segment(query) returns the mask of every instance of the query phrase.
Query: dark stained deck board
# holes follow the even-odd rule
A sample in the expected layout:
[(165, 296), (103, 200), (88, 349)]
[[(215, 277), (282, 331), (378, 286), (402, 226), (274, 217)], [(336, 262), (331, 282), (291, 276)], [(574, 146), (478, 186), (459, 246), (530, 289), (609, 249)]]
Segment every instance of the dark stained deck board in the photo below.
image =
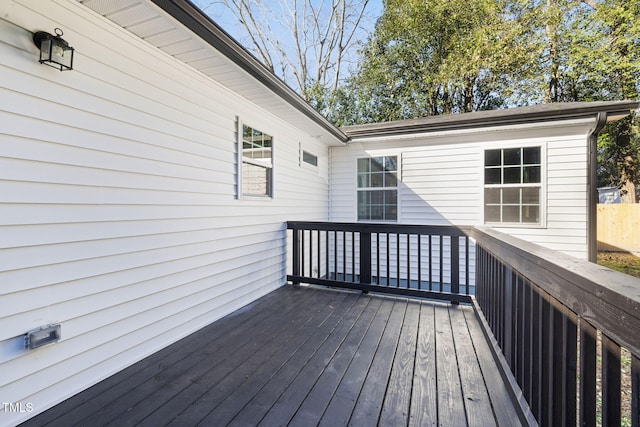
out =
[(64, 427), (78, 423), (111, 402), (110, 397), (115, 395), (114, 399), (137, 385), (162, 374), (169, 367), (179, 365), (185, 359), (201, 350), (206, 344), (221, 339), (229, 338), (234, 334), (240, 333), (244, 329), (250, 329), (280, 310), (278, 304), (285, 304), (289, 301), (294, 302), (301, 297), (310, 298), (311, 294), (307, 296), (303, 294), (296, 295), (283, 288), (272, 292), (237, 311), (163, 349), (94, 385), (81, 393), (60, 403), (37, 417), (37, 424), (30, 420), (24, 425), (47, 425)]
[(28, 425), (149, 425), (293, 425), (353, 426), (374, 425), (521, 425), (472, 307), (468, 306), (306, 287), (286, 286), (128, 368), (27, 422)]
[(418, 332), (418, 326), (420, 314), (420, 302), (412, 301), (407, 304), (405, 317), (398, 342), (385, 397), (380, 418), (380, 425), (390, 426), (407, 425), (411, 400), (415, 358)]
[(376, 352), (371, 366), (359, 395), (349, 422), (349, 426), (357, 427), (373, 425), (377, 425), (386, 392), (387, 385), (391, 370), (392, 363), (395, 353), (406, 310), (406, 305), (402, 300), (397, 300), (389, 319), (388, 323), (379, 346)]
[[(337, 313), (326, 322), (321, 329), (318, 329), (307, 343), (291, 357), (288, 361), (272, 378), (251, 400), (232, 420), (229, 424), (238, 426), (257, 425), (270, 410), (291, 383), (335, 332), (339, 330), (339, 326), (346, 315), (354, 310), (353, 304), (345, 310)], [(360, 295), (352, 294), (350, 300), (352, 304), (363, 300)]]
[(513, 402), (498, 370), (496, 362), (494, 359), (479, 322), (473, 310), (465, 310), (464, 315), (467, 322), (467, 326), (475, 349), (479, 365), (482, 372), (485, 385), (490, 398), (492, 407), (497, 425), (505, 427), (522, 424), (516, 410)]
[(459, 374), (464, 400), (467, 421), (469, 426), (486, 427), (496, 426), (495, 421), (488, 392), (485, 385), (473, 344), (468, 330), (465, 316), (465, 312), (473, 309), (465, 306), (450, 306), (449, 312), (458, 362)]
[(374, 356), (379, 345), (395, 303), (392, 299), (380, 298), (381, 304), (376, 317), (369, 328), (338, 388), (334, 394), (319, 423), (320, 427), (330, 427), (347, 425), (352, 414), (357, 400), (373, 361)]
[(423, 303), (419, 321), (412, 396), (410, 412), (409, 426), (434, 426), (438, 424), (437, 401), (436, 366), (435, 351), (435, 316), (433, 304)]
[[(329, 329), (338, 315), (344, 304), (353, 304), (354, 298), (347, 299), (345, 294), (341, 294), (341, 299), (333, 301), (328, 307), (330, 311), (324, 318), (318, 318), (319, 322), (308, 322), (303, 330), (286, 346), (282, 346), (277, 353), (258, 370), (252, 374), (231, 393), (216, 407), (207, 414), (206, 420), (215, 420), (216, 424), (226, 425), (250, 402), (255, 395), (267, 385), (272, 378), (291, 363), (291, 358), (295, 355), (305, 354), (306, 349), (317, 348), (318, 337), (328, 335)], [(173, 424), (178, 425), (187, 424), (198, 405), (196, 405), (178, 416)]]
[[(146, 404), (141, 405), (145, 418), (141, 420), (140, 425), (155, 426), (165, 424), (179, 414), (191, 407), (189, 422), (183, 415), (183, 423), (197, 423), (218, 405), (250, 375), (261, 369), (280, 348), (290, 345), (289, 341), (297, 336), (302, 336), (298, 333), (308, 324), (316, 326), (331, 312), (330, 304), (340, 304), (341, 295), (337, 295), (337, 299), (323, 301), (318, 299), (313, 299), (308, 312), (299, 311), (287, 317), (287, 321), (281, 323), (280, 329), (269, 327), (268, 333), (260, 334), (233, 354), (232, 358), (224, 363), (202, 368), (203, 373), (195, 372), (193, 377), (188, 379), (193, 383), (184, 387), (174, 383), (158, 391), (163, 392), (168, 389), (180, 390), (167, 399), (157, 393), (148, 397)], [(129, 425), (134, 417), (129, 413), (119, 419), (114, 420), (114, 425), (123, 426)], [(158, 407), (149, 414), (151, 404)], [(208, 387), (207, 384), (216, 384), (215, 388)]]
[(460, 381), (460, 375), (459, 368), (448, 307), (443, 305), (438, 304), (434, 306), (435, 314), (436, 350), (437, 387), (438, 403), (438, 417), (440, 426), (457, 426), (466, 425), (465, 403)]
[[(295, 307), (295, 302), (291, 301), (282, 309), (278, 312), (272, 312), (260, 322), (256, 324), (246, 324), (241, 328), (237, 328), (229, 333), (221, 336), (196, 352), (192, 352), (188, 357), (169, 367), (157, 375), (125, 393), (119, 395), (108, 404), (81, 421), (86, 425), (112, 425), (116, 426), (131, 425), (141, 421), (170, 398), (187, 386), (198, 383), (199, 378), (207, 373), (211, 366), (227, 369), (234, 369), (239, 358), (244, 358), (248, 353), (260, 349), (260, 345), (267, 343), (266, 334), (272, 331), (268, 321), (284, 322), (290, 316), (303, 318)], [(305, 303), (313, 304), (317, 301), (312, 294), (308, 299), (304, 297)], [(260, 338), (257, 342), (251, 335), (252, 330)]]

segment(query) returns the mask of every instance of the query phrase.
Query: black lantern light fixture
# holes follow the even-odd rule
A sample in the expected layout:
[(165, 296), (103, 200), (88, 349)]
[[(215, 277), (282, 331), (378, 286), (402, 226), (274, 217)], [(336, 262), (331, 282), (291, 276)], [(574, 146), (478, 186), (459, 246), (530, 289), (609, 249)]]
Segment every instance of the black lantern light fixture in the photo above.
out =
[(68, 70), (72, 70), (73, 64), (74, 49), (62, 38), (63, 32), (59, 27), (54, 30), (55, 36), (46, 32), (40, 31), (34, 33), (33, 38), (34, 43), (40, 50), (40, 57), (39, 62), (63, 71)]

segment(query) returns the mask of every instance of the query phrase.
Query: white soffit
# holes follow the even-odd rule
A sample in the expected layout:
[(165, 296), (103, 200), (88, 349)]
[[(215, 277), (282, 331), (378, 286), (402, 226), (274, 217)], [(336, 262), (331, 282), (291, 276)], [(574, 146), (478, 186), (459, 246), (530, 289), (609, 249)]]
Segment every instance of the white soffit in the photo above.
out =
[(263, 85), (230, 59), (223, 55), (175, 19), (147, 0), (77, 0), (80, 3), (163, 51), (188, 65), (242, 96), (325, 143), (329, 145), (343, 145), (340, 139), (296, 108), (276, 93)]

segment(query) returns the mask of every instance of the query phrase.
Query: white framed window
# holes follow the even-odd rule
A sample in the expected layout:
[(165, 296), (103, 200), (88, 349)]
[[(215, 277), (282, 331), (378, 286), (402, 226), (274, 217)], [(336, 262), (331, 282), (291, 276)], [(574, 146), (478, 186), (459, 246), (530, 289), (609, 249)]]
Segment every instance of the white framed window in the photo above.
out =
[(383, 156), (378, 157), (362, 158), (357, 159), (357, 215), (358, 221), (398, 221), (398, 156)]
[(273, 137), (257, 129), (239, 122), (241, 141), (238, 162), (241, 166), (239, 177), (240, 196), (252, 196), (273, 197)]
[(489, 224), (520, 225), (543, 225), (543, 146), (533, 146), (487, 149), (484, 153), (484, 223)]

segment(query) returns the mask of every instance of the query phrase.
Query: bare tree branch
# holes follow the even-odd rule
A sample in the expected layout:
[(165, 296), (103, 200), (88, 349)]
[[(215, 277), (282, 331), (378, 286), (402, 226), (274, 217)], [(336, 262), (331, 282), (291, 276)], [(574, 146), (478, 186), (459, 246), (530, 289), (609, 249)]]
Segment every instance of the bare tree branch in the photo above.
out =
[(223, 4), (233, 15), (244, 30), (249, 43), (249, 47), (273, 72), (277, 69), (281, 72), (280, 76), (297, 90), (303, 96), (307, 96), (307, 89), (320, 86), (329, 92), (335, 91), (339, 84), (344, 61), (350, 52), (354, 52), (356, 36), (361, 28), (370, 0), (274, 0), (267, 2), (263, 0), (219, 0), (208, 4), (203, 10), (215, 3)]

